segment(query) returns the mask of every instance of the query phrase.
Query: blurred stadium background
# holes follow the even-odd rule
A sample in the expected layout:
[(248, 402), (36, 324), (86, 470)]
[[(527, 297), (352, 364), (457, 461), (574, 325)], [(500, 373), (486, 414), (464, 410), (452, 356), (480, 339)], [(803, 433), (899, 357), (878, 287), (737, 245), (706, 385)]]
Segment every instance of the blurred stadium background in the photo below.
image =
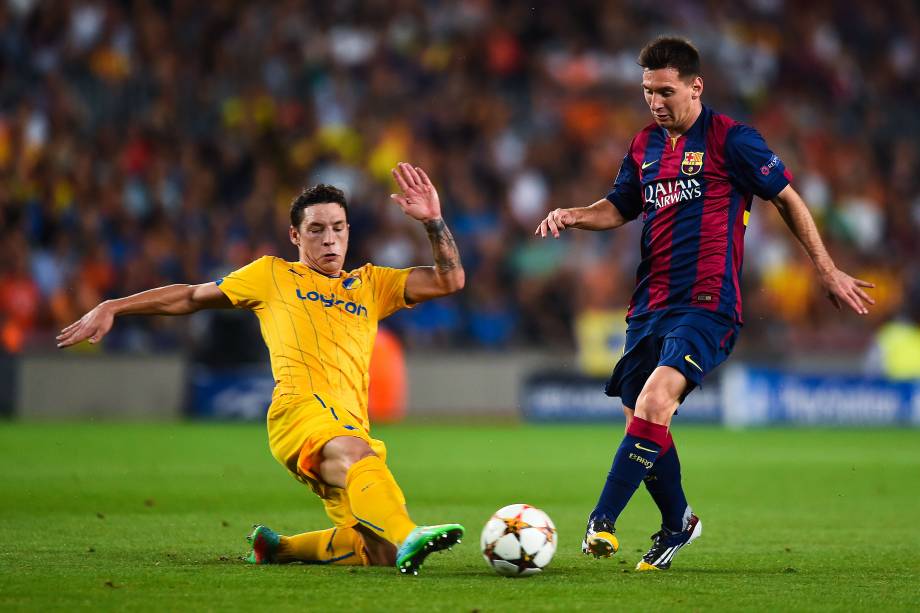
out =
[(0, 411), (25, 418), (218, 416), (260, 419), (272, 384), (255, 318), (245, 312), (209, 312), (186, 318), (124, 318), (100, 346), (55, 352), (53, 334), (102, 300), (165, 284), (213, 280), (263, 254), (295, 257), (287, 239), (288, 205), (303, 185), (326, 181), (346, 189), (352, 210), (349, 268), (367, 261), (401, 268), (431, 260), (424, 234), (389, 203), (391, 166), (408, 159), (430, 170), (468, 270), (468, 288), (457, 297), (424, 304), (388, 319), (376, 375), (375, 405), (382, 419), (435, 413), (517, 415), (539, 420), (617, 419), (620, 407), (602, 395), (600, 382), (619, 354), (638, 251), (638, 222), (612, 233), (567, 232), (561, 241), (534, 241), (534, 227), (550, 208), (589, 204), (608, 191), (631, 136), (650, 120), (639, 89), (638, 49), (653, 36), (671, 32), (691, 37), (704, 55), (705, 103), (757, 127), (790, 168), (840, 268), (876, 283), (876, 306), (865, 319), (834, 310), (821, 294), (810, 264), (770, 205), (757, 203), (747, 235), (744, 332), (730, 364), (680, 412), (684, 421), (920, 424), (920, 171), (920, 7), (910, 0), (875, 3), (766, 0), (700, 3), (435, 1), (300, 2), (5, 1), (0, 9)]

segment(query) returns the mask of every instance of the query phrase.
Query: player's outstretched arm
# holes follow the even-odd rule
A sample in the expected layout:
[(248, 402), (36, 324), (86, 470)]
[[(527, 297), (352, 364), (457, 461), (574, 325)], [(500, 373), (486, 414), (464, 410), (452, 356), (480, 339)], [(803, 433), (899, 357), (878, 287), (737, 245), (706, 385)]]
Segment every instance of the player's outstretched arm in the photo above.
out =
[(799, 240), (812, 260), (819, 273), (819, 277), (828, 297), (838, 310), (845, 304), (859, 314), (868, 314), (868, 305), (874, 305), (875, 301), (862, 289), (875, 287), (873, 283), (854, 278), (837, 268), (825, 247), (812, 217), (804, 201), (791, 185), (787, 185), (772, 201), (795, 237)]
[(56, 338), (58, 348), (64, 348), (88, 339), (90, 343), (96, 343), (111, 330), (115, 316), (130, 314), (146, 314), (179, 315), (192, 313), (207, 308), (227, 308), (233, 305), (214, 282), (197, 285), (170, 285), (149, 290), (126, 297), (102, 302), (77, 321), (64, 328)]
[(608, 199), (602, 199), (587, 207), (570, 208), (564, 209), (558, 208), (550, 212), (546, 218), (541, 222), (535, 231), (535, 235), (545, 238), (547, 233), (551, 233), (555, 238), (559, 237), (561, 230), (569, 227), (573, 228), (598, 231), (616, 228), (622, 225), (627, 221), (616, 207)]
[(435, 263), (434, 267), (417, 267), (412, 269), (407, 278), (405, 292), (406, 302), (416, 303), (453, 293), (463, 288), (465, 281), (465, 273), (462, 266), (457, 246), (441, 215), (440, 203), (437, 191), (424, 170), (406, 163), (399, 163), (392, 173), (402, 193), (391, 195), (405, 214), (423, 224), (430, 240)]

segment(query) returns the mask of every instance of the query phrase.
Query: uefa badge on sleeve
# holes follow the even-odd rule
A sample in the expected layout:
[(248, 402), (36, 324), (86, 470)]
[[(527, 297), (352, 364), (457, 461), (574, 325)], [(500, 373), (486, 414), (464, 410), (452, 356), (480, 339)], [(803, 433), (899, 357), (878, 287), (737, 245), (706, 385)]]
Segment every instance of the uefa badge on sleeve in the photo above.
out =
[(704, 152), (697, 152), (691, 151), (689, 152), (685, 152), (683, 160), (681, 164), (681, 171), (686, 175), (694, 175), (698, 173), (702, 167), (703, 163)]

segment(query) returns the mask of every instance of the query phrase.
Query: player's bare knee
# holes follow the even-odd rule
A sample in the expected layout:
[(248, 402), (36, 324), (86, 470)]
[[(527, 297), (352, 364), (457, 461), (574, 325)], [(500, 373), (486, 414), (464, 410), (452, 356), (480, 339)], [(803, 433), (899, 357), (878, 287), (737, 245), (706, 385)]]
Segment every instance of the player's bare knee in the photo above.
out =
[(365, 440), (357, 437), (342, 436), (334, 438), (325, 444), (322, 450), (322, 459), (319, 469), (320, 476), (325, 483), (339, 487), (344, 487), (348, 472), (352, 465), (367, 457), (377, 455)]
[(322, 452), (324, 460), (343, 462), (350, 465), (357, 462), (366, 457), (376, 455), (368, 443), (363, 438), (348, 436), (340, 436), (332, 439), (324, 445)]
[(358, 442), (357, 443), (349, 446), (344, 457), (345, 462), (349, 465), (359, 462), (361, 460), (370, 456), (376, 456), (376, 454), (365, 441), (358, 439), (352, 439)]
[(661, 424), (667, 424), (677, 407), (677, 401), (664, 391), (654, 388), (650, 390), (645, 390), (640, 394), (635, 411), (636, 416), (648, 421)]

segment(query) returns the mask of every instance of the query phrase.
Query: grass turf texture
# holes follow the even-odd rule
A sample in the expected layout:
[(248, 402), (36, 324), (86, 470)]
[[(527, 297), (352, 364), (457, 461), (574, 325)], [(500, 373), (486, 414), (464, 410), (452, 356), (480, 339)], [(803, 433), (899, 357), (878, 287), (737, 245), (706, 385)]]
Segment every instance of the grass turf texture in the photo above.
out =
[[(920, 432), (904, 430), (773, 430), (737, 432), (679, 426), (675, 432), (689, 496), (704, 523), (703, 537), (681, 552), (670, 572), (638, 573), (632, 571), (658, 525), (658, 513), (642, 487), (618, 523), (621, 552), (606, 560), (590, 560), (579, 553), (585, 518), (592, 507), (619, 436), (617, 427), (453, 426), (397, 426), (374, 430), (388, 443), (391, 466), (407, 495), (414, 520), (424, 523), (458, 521), (468, 527), (467, 539), (452, 551), (431, 556), (419, 577), (400, 576), (395, 569), (305, 566), (250, 566), (239, 561), (252, 523), (263, 522), (284, 534), (328, 527), (318, 499), (292, 479), (270, 457), (262, 425), (0, 425), (0, 609), (5, 610), (416, 610), (479, 611), (728, 609), (737, 610), (915, 610), (919, 602)], [(478, 552), (478, 532), (493, 510), (516, 501), (543, 507), (557, 523), (561, 542), (554, 560), (543, 575), (522, 579), (501, 578), (488, 569)]]

